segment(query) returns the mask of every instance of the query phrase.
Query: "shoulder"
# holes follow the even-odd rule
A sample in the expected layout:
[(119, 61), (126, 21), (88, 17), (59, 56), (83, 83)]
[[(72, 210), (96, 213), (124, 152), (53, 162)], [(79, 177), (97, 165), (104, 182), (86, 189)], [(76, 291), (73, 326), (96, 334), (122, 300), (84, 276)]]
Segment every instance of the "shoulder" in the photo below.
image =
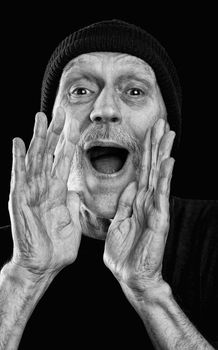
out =
[(218, 228), (218, 200), (196, 199), (186, 199), (172, 196), (170, 202), (170, 208), (172, 220), (174, 224), (177, 228), (181, 227), (182, 228), (191, 230), (193, 228), (201, 230), (199, 231), (205, 230), (210, 231), (212, 230), (217, 232)]
[(169, 243), (177, 246), (180, 252), (188, 252), (192, 255), (195, 253), (199, 258), (210, 252), (218, 254), (218, 201), (214, 200), (184, 199), (176, 197), (171, 197), (170, 208), (171, 213), (170, 217), (171, 223), (170, 221)]
[(212, 210), (212, 212), (215, 210), (217, 214), (218, 206), (218, 200), (212, 199), (199, 199), (183, 198), (175, 196), (171, 196), (170, 201), (172, 208), (177, 211), (181, 211), (188, 213), (203, 214), (207, 212)]
[(178, 274), (178, 270), (184, 273), (184, 278), (187, 278), (187, 275), (193, 272), (193, 277), (199, 275), (199, 271), (206, 271), (205, 267), (211, 264), (214, 266), (217, 265), (218, 257), (218, 200), (206, 200), (184, 199), (176, 197), (171, 197), (170, 202), (170, 227), (165, 252), (165, 261), (167, 268), (172, 270), (176, 269)]
[(216, 277), (218, 268), (218, 200), (210, 200), (186, 199), (175, 197), (171, 197), (170, 204), (171, 218), (170, 229), (167, 241), (165, 252), (163, 268), (164, 276), (172, 288), (175, 296), (179, 304), (190, 319), (208, 339), (216, 339), (216, 328), (212, 320), (215, 319), (217, 307), (217, 301), (218, 285)]

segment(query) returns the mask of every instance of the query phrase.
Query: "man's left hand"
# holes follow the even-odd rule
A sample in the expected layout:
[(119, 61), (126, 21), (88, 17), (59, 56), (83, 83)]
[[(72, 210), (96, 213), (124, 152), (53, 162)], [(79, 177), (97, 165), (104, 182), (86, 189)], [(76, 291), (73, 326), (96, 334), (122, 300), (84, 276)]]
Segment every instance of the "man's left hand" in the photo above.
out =
[(169, 203), (170, 183), (174, 164), (174, 160), (170, 155), (175, 135), (174, 131), (170, 131), (167, 122), (160, 118), (152, 128), (147, 131), (144, 143), (144, 151), (141, 166), (141, 171), (138, 183), (134, 182), (130, 183), (123, 192), (120, 197), (116, 214), (109, 228), (105, 244), (104, 257), (105, 264), (109, 268), (120, 283), (122, 287), (142, 293), (157, 287), (162, 284), (162, 264), (165, 246), (166, 241), (169, 229)]

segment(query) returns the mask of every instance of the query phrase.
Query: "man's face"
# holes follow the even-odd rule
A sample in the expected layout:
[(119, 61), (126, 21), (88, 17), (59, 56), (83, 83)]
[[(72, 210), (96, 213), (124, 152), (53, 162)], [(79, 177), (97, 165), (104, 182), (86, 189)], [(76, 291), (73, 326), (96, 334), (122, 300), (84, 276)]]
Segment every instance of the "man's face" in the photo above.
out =
[(166, 118), (166, 109), (153, 71), (149, 65), (139, 58), (127, 54), (103, 52), (98, 52), (81, 55), (71, 61), (66, 67), (62, 75), (58, 92), (53, 111), (60, 105), (66, 110), (66, 121), (61, 141), (63, 141), (70, 129), (70, 123), (73, 117), (79, 121), (81, 137), (77, 147), (68, 182), (68, 188), (79, 193), (86, 206), (100, 217), (113, 218), (120, 195), (128, 183), (138, 178), (145, 134), (148, 128), (152, 126), (159, 117)]

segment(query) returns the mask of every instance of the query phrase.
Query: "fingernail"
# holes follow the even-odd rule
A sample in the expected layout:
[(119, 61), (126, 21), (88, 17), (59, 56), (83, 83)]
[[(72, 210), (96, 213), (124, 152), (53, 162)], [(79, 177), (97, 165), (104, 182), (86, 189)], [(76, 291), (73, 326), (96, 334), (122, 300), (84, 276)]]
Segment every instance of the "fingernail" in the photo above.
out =
[(171, 158), (171, 172), (170, 170), (171, 175), (172, 175), (174, 167), (175, 161), (175, 159), (173, 158)]
[(168, 122), (166, 122), (165, 128), (165, 132), (169, 132), (170, 131), (170, 127)]
[(22, 148), (22, 143), (19, 137), (15, 137), (12, 141), (12, 150), (13, 154), (15, 152), (18, 154), (20, 154), (20, 148)]
[(160, 127), (165, 127), (165, 120), (163, 118), (159, 118), (157, 122), (157, 125)]
[(56, 112), (59, 113), (63, 113), (64, 111), (63, 107), (60, 105), (59, 107), (58, 105)]
[(169, 134), (172, 141), (175, 139), (176, 133), (172, 130), (168, 132), (168, 136)]
[(42, 112), (37, 112), (35, 118), (35, 120), (39, 120), (44, 119), (45, 114)]

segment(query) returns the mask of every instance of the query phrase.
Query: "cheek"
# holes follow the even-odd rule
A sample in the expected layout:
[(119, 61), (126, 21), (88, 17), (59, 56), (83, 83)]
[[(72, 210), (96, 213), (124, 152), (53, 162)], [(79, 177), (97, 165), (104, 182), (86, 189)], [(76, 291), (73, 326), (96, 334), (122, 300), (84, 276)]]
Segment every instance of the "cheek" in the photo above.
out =
[(161, 117), (163, 118), (164, 116), (160, 104), (154, 101), (151, 101), (151, 103), (140, 110), (136, 111), (130, 110), (126, 113), (127, 119), (126, 117), (126, 122), (136, 138), (143, 142), (146, 132), (149, 128), (153, 126), (156, 121), (157, 120)]

